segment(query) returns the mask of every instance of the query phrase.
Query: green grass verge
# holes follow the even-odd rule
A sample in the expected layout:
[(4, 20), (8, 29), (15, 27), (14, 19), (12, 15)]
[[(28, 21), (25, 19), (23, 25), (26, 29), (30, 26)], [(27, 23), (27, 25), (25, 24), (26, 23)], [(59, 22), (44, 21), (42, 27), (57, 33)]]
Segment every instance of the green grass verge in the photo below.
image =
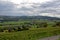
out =
[(58, 35), (60, 34), (60, 28), (35, 28), (37, 29), (34, 28), (26, 31), (14, 32), (9, 32), (11, 33), (7, 32), (1, 32), (0, 35), (0, 40), (34, 40), (45, 37), (49, 36)]

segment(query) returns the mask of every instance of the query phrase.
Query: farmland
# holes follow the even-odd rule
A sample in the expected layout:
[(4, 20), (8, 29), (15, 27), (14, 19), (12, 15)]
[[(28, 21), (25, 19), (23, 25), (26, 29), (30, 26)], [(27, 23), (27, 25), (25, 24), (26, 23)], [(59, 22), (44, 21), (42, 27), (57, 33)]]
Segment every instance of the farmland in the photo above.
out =
[(0, 40), (37, 40), (37, 39), (46, 37), (55, 35), (59, 35), (60, 33), (60, 21), (48, 21), (44, 20), (46, 21), (40, 20), (34, 20), (30, 21), (30, 20), (25, 21), (27, 20), (23, 20), (21, 21), (13, 21), (1, 22), (0, 25)]

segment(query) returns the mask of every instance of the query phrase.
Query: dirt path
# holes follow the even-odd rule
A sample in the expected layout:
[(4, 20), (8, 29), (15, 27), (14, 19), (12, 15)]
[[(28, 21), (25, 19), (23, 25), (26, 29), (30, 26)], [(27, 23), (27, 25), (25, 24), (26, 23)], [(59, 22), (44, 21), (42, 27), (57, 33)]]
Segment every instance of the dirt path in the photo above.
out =
[(58, 35), (56, 36), (48, 37), (40, 39), (38, 40), (58, 40), (60, 37), (60, 35)]

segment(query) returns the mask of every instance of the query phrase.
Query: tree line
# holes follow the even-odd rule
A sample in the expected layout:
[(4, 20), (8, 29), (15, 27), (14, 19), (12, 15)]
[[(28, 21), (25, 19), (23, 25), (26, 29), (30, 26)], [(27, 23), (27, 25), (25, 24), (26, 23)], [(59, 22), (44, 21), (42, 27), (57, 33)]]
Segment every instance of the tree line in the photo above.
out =
[[(15, 32), (19, 31), (30, 30), (28, 29), (33, 27), (37, 28), (45, 28), (49, 26), (48, 23), (50, 22), (36, 22), (32, 21), (34, 22), (23, 22), (21, 25), (21, 23), (17, 25), (18, 24), (3, 24), (5, 23), (0, 24), (0, 32), (11, 32), (15, 31)], [(56, 22), (54, 23), (53, 23), (51, 27), (60, 27), (60, 22)], [(36, 26), (37, 27), (35, 27), (35, 26)]]

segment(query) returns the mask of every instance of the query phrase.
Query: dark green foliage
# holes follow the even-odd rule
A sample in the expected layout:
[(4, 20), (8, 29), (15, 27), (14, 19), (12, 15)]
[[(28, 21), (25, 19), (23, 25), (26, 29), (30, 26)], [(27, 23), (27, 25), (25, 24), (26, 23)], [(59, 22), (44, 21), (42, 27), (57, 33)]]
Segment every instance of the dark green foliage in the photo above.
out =
[(4, 29), (0, 29), (0, 32), (4, 32)]
[(13, 27), (13, 29), (16, 33), (18, 29), (17, 27)]
[(56, 26), (60, 26), (60, 22), (56, 22)]
[(36, 25), (38, 25), (37, 28), (46, 27), (47, 27), (47, 23), (46, 22), (42, 22), (40, 23)]
[(13, 29), (10, 27), (8, 27), (8, 32), (12, 32)]
[(18, 21), (16, 22), (12, 21), (10, 22), (11, 21), (7, 22), (0, 23), (1, 28), (3, 25), (3, 29), (0, 28), (0, 29), (3, 33), (4, 30), (8, 30), (8, 32), (17, 31), (29, 30), (31, 28), (42, 28), (51, 27), (55, 27), (60, 26), (60, 22), (54, 21), (47, 21), (43, 20), (45, 21), (41, 20), (24, 20), (26, 21), (22, 20), (24, 21)]
[(51, 25), (53, 26), (51, 27), (56, 27), (56, 23)]
[(19, 29), (16, 31), (21, 31), (24, 30), (20, 27), (16, 27)]
[(23, 30), (29, 30), (29, 28), (24, 26), (22, 26)]

